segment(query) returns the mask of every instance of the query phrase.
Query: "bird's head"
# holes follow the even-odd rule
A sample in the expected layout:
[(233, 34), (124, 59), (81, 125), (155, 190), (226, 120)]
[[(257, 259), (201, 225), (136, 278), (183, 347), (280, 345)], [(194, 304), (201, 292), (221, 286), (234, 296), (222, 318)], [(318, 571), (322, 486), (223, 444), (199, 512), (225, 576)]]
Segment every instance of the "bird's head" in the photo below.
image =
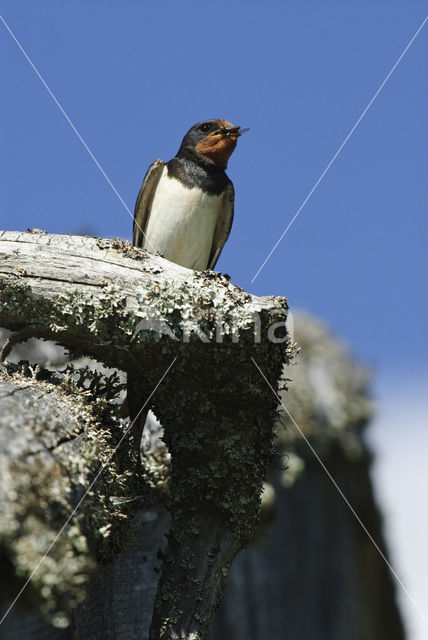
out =
[(230, 122), (220, 119), (213, 119), (196, 123), (186, 134), (179, 149), (178, 156), (193, 156), (209, 164), (215, 165), (223, 169), (227, 168), (227, 163), (229, 158), (236, 146), (238, 137), (249, 130), (233, 126)]

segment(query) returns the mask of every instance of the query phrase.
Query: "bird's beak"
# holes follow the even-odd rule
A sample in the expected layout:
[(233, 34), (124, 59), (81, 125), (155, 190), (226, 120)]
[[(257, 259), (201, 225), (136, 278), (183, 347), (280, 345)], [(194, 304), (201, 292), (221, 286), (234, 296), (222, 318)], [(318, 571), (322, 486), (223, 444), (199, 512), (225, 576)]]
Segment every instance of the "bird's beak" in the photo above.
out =
[(238, 126), (239, 127), (235, 127), (223, 128), (220, 133), (225, 136), (228, 137), (238, 137), (250, 130), (247, 128), (242, 128)]

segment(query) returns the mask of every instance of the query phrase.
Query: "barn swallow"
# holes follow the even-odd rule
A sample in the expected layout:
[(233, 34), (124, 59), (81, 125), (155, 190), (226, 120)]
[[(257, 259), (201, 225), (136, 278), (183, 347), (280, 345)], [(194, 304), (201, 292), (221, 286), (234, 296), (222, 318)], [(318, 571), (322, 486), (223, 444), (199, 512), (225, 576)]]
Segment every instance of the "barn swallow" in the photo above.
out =
[(176, 156), (165, 164), (160, 158), (152, 163), (146, 174), (136, 202), (134, 216), (133, 245), (157, 252), (167, 259), (184, 267), (200, 271), (214, 268), (231, 230), (234, 208), (234, 187), (225, 172), (229, 158), (236, 147), (238, 137), (248, 130), (233, 126), (230, 122), (220, 119), (201, 121), (191, 127), (184, 137)]

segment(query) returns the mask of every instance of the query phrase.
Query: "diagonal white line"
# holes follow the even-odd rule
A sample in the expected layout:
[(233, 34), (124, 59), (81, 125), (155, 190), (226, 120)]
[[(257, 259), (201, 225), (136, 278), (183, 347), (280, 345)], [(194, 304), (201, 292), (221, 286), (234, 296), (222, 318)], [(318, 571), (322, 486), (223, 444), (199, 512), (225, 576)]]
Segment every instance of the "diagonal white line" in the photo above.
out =
[(89, 486), (80, 500), (67, 519), (42, 557), (39, 561), (29, 577), (3, 616), (0, 621), (0, 625), (2, 624), (30, 582), (64, 530), (77, 511), (89, 492), (92, 488), (102, 473), (105, 468), (113, 457), (121, 444), (128, 434), (134, 424), (139, 417), (149, 401), (156, 391), (174, 364), (178, 356), (176, 356), (172, 361), (141, 408), (132, 422), (123, 434), (121, 438), (106, 462), (101, 467), (94, 479)]
[[(135, 219), (131, 211), (102, 167), (85, 141), (71, 120), (36, 67), (11, 29), (0, 13), (0, 19), (11, 36), (38, 77), (61, 112), (72, 129), (95, 164), (110, 186), (117, 197), (132, 219)], [(135, 223), (155, 253), (156, 251), (137, 222)]]
[(267, 384), (291, 420), (301, 436), (309, 448), (344, 501), (372, 543), (386, 564), (390, 571), (413, 605), (425, 623), (428, 625), (428, 620), (423, 612), (415, 600), (408, 591), (388, 560), (362, 521), (337, 483), (332, 476), (324, 463), (319, 456), (282, 401), (280, 397), (276, 392), (255, 360), (251, 357), (252, 361)]
[(320, 183), (334, 162), (373, 103), (410, 47), (425, 24), (428, 19), (427, 15), (421, 24), (381, 84), (358, 119), (355, 123), (342, 143), (320, 176), (305, 199), (302, 203), (289, 223), (281, 235), (252, 279), (251, 284), (253, 283), (280, 243)]

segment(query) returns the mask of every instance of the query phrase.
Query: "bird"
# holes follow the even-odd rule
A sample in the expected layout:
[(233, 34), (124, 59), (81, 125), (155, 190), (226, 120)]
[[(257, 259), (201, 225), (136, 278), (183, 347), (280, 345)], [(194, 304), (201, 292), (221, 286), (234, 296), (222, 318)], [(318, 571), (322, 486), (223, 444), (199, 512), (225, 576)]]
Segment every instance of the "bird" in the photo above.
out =
[[(230, 157), (236, 147), (238, 137), (249, 130), (235, 126), (225, 119), (211, 119), (196, 123), (186, 133), (175, 157), (165, 163), (160, 159), (155, 160), (147, 170), (135, 204), (133, 231), (133, 245), (161, 255), (165, 258), (182, 266), (197, 271), (213, 270), (231, 230), (234, 212), (234, 186), (225, 171)], [(132, 375), (128, 375), (127, 409), (132, 420), (132, 438), (137, 457), (137, 468), (142, 463), (139, 455), (141, 438), (146, 420), (150, 420), (150, 415), (140, 415), (144, 396), (138, 381), (134, 381)]]
[(155, 160), (148, 169), (139, 192), (134, 211), (133, 240), (134, 246), (158, 253), (165, 258), (182, 266), (198, 271), (213, 270), (231, 230), (234, 212), (234, 187), (226, 172), (228, 161), (237, 144), (237, 139), (248, 130), (235, 126), (225, 119), (211, 119), (196, 123), (186, 132), (176, 156), (165, 163), (160, 159)]

